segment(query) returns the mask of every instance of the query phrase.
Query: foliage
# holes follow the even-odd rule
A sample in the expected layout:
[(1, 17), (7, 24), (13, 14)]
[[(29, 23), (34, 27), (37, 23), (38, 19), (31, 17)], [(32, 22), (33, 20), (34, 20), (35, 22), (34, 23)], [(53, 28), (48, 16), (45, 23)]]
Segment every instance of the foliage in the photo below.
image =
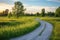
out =
[(37, 11), (36, 16), (40, 16), (40, 13), (38, 12)]
[[(4, 40), (16, 37), (24, 35), (32, 31), (37, 28), (40, 24), (39, 22), (35, 21), (35, 18), (33, 17), (21, 17), (18, 19), (13, 18), (15, 19), (11, 18), (8, 18), (2, 19), (1, 18), (0, 23), (4, 23), (4, 26), (1, 26), (0, 29), (0, 40)], [(10, 25), (9, 26), (9, 24), (10, 24)], [(14, 24), (14, 25), (13, 26), (13, 24)]]
[(15, 4), (13, 8), (12, 9), (13, 14), (17, 17), (22, 16), (20, 15), (24, 15), (24, 9), (25, 11), (23, 4), (21, 2), (17, 1), (16, 3), (15, 1)]
[(54, 16), (59, 17), (60, 17), (60, 8), (59, 6), (56, 10), (55, 14), (56, 12), (56, 15)]
[(45, 9), (43, 8), (41, 14), (43, 18), (45, 15)]
[(8, 14), (8, 18), (12, 17), (12, 13), (11, 12)]
[(55, 13), (53, 12), (48, 12), (47, 16), (54, 17), (55, 15)]
[(0, 13), (0, 16), (4, 17), (2, 16), (7, 16), (9, 11), (7, 8), (6, 10)]

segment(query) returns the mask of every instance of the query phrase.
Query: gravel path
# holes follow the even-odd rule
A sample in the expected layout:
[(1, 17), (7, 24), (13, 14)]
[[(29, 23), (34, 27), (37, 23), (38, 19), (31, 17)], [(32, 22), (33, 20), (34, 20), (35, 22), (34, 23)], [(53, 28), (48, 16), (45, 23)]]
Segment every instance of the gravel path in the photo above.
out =
[(51, 36), (52, 30), (53, 28), (51, 24), (47, 22), (45, 22), (45, 27), (46, 27), (42, 33), (42, 34), (37, 36), (33, 39), (31, 40), (49, 40), (50, 34)]
[[(20, 37), (13, 38), (9, 40), (48, 40), (50, 35), (51, 35), (52, 29), (53, 29), (52, 26), (50, 23), (43, 21), (40, 20), (39, 22), (42, 24), (37, 28), (33, 31), (30, 33)], [(44, 30), (43, 33), (42, 30)], [(41, 33), (41, 35), (39, 35)], [(44, 28), (46, 28), (44, 29)], [(42, 33), (41, 32), (42, 32)]]

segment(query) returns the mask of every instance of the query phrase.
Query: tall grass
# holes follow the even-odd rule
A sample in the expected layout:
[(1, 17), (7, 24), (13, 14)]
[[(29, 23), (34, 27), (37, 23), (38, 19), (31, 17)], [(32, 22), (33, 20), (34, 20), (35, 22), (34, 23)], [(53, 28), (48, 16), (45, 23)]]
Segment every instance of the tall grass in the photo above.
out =
[[(0, 40), (6, 40), (11, 38), (18, 37), (18, 36), (21, 36), (24, 35), (32, 31), (35, 29), (41, 24), (39, 22), (35, 21), (35, 18), (31, 18), (31, 17), (23, 17), (23, 18), (19, 18), (19, 19), (9, 19), (8, 17), (7, 19), (2, 19), (0, 20), (0, 23), (2, 23), (1, 25), (3, 26), (0, 28)], [(2, 24), (4, 24), (2, 22), (4, 22), (5, 24), (4, 26)], [(13, 25), (14, 23), (16, 26)], [(16, 24), (18, 24), (17, 26)], [(20, 22), (18, 23), (18, 22)], [(11, 24), (9, 25), (9, 24)], [(3, 21), (2, 20), (3, 20)], [(12, 21), (12, 22), (11, 21)], [(9, 22), (9, 23), (8, 22)], [(17, 22), (17, 23), (16, 23)], [(8, 23), (8, 24), (7, 24)], [(22, 23), (22, 24), (21, 23)], [(11, 26), (10, 26), (11, 25)], [(12, 26), (13, 25), (13, 26)], [(5, 27), (4, 27), (5, 26)]]

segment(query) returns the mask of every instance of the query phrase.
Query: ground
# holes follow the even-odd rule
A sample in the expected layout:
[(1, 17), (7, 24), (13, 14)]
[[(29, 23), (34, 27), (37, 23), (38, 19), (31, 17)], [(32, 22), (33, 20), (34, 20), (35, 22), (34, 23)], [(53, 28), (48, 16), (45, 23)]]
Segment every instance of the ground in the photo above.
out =
[[(60, 40), (60, 17), (34, 17), (34, 16), (33, 17), (30, 16), (30, 17), (21, 17), (17, 19), (17, 18), (0, 17), (0, 38), (8, 38), (9, 39), (11, 36), (8, 35), (13, 35), (12, 37), (15, 37), (22, 34), (23, 35), (25, 33), (25, 34), (27, 33), (30, 32), (36, 28), (37, 28), (37, 26), (39, 26), (39, 22), (35, 20), (35, 18), (40, 18), (40, 20), (44, 20), (50, 23), (53, 25), (53, 30), (51, 36), (50, 36), (50, 40)], [(21, 32), (19, 32), (19, 30), (18, 31), (16, 31), (16, 28), (18, 29), (21, 28)], [(19, 27), (16, 25), (16, 22), (19, 26), (21, 26), (21, 27)], [(10, 31), (12, 34), (9, 34)], [(14, 21), (13, 23), (12, 21)], [(32, 25), (34, 25), (33, 27)], [(13, 30), (12, 32), (11, 30)], [(17, 33), (19, 33), (18, 35)], [(8, 34), (5, 34), (8, 33)], [(5, 23), (3, 24), (3, 23)], [(8, 24), (8, 23), (10, 23)], [(7, 30), (7, 29), (9, 29)], [(31, 29), (33, 29), (31, 30)], [(24, 31), (24, 30), (26, 30)], [(20, 33), (22, 33), (20, 34)], [(1, 24), (2, 24), (2, 25)], [(5, 26), (4, 26), (5, 25)], [(15, 25), (15, 26), (14, 26)], [(23, 26), (24, 25), (24, 26)], [(14, 27), (13, 27), (14, 26)], [(16, 26), (17, 26), (17, 27)], [(22, 26), (23, 26), (23, 27)], [(16, 28), (15, 27), (16, 27)], [(16, 33), (16, 34), (15, 33)], [(4, 35), (3, 34), (4, 34)], [(13, 34), (14, 34), (14, 35)], [(6, 35), (7, 35), (7, 36)], [(15, 35), (15, 36), (14, 36)], [(5, 36), (6, 36), (6, 37)]]
[(51, 35), (50, 40), (60, 40), (60, 17), (41, 17), (41, 19), (51, 23), (53, 26), (53, 30)]

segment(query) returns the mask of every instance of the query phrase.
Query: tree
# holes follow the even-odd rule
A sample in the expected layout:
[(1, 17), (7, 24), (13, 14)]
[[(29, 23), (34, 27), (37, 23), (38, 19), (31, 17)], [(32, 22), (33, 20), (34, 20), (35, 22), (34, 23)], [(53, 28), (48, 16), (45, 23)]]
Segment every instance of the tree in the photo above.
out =
[(24, 14), (25, 9), (24, 8), (23, 4), (21, 2), (17, 1), (16, 3), (15, 1), (15, 4), (13, 8), (12, 9), (13, 14), (17, 17), (18, 17)]
[(55, 13), (53, 12), (47, 12), (47, 15), (51, 17), (55, 15)]
[(42, 17), (46, 16), (45, 15), (45, 9), (43, 7), (41, 14), (42, 12)]
[(8, 15), (9, 19), (12, 15), (12, 14), (11, 11)]
[(1, 13), (0, 16), (8, 16), (8, 14), (9, 10), (7, 9)]
[(60, 7), (58, 7), (55, 12), (56, 14), (55, 15), (56, 17), (60, 17)]
[(40, 16), (40, 13), (38, 12), (37, 11), (36, 16)]
[(3, 14), (5, 15), (3, 16), (7, 16), (9, 11), (9, 9), (6, 9)]

